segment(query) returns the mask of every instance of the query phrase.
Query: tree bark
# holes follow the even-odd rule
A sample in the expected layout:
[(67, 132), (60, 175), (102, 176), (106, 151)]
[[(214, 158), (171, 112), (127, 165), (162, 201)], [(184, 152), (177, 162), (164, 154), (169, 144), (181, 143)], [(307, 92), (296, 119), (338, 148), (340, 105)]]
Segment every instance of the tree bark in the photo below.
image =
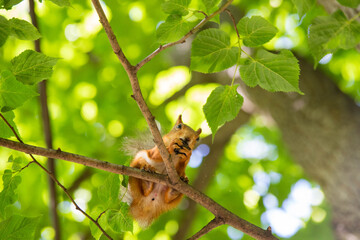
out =
[(313, 65), (300, 58), (300, 88), (306, 95), (279, 93), (271, 93), (258, 88), (250, 88), (244, 87), (247, 97), (255, 104), (260, 112), (264, 114), (270, 114), (277, 124), (282, 133), (283, 139), (295, 161), (301, 165), (308, 176), (320, 184), (332, 208), (332, 221), (337, 239), (360, 239), (360, 173), (360, 133), (360, 110), (353, 100), (339, 90), (331, 79), (319, 70), (313, 71)]

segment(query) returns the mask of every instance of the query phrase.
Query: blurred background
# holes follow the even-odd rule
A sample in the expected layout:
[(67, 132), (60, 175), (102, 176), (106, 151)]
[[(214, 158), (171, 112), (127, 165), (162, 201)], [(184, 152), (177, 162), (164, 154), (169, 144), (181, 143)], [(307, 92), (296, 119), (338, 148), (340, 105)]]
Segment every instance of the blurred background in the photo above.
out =
[[(340, 51), (325, 56), (316, 70), (307, 44), (307, 33), (310, 23), (316, 16), (328, 14), (330, 10), (322, 5), (315, 5), (304, 17), (300, 18), (291, 0), (235, 0), (229, 9), (238, 21), (243, 16), (261, 15), (275, 25), (280, 31), (273, 40), (265, 45), (268, 50), (291, 49), (298, 58), (302, 69), (300, 88), (306, 95), (275, 93), (265, 93), (258, 89), (248, 89), (243, 86), (239, 91), (246, 97), (243, 109), (235, 120), (224, 125), (217, 133), (213, 142), (202, 109), (210, 92), (219, 85), (231, 83), (235, 68), (216, 74), (200, 74), (189, 70), (191, 40), (164, 51), (153, 59), (139, 71), (139, 81), (143, 95), (164, 133), (170, 130), (179, 114), (183, 114), (183, 121), (194, 129), (201, 127), (203, 131), (198, 148), (194, 151), (187, 169), (190, 182), (220, 204), (241, 217), (263, 228), (272, 227), (273, 233), (282, 239), (306, 239), (329, 240), (336, 238), (339, 217), (344, 215), (341, 204), (349, 204), (345, 196), (337, 211), (334, 203), (339, 201), (332, 187), (337, 188), (341, 196), (342, 186), (334, 186), (339, 179), (347, 180), (342, 173), (332, 177), (348, 156), (340, 155), (345, 149), (354, 150), (351, 144), (344, 148), (336, 143), (347, 144), (344, 138), (350, 140), (358, 134), (353, 128), (343, 132), (339, 129), (358, 118), (356, 105), (360, 100), (360, 54), (355, 50)], [(61, 8), (48, 1), (35, 4), (41, 35), (41, 50), (48, 56), (60, 58), (48, 83), (48, 97), (55, 148), (118, 164), (128, 165), (131, 159), (120, 149), (125, 137), (134, 137), (147, 131), (147, 125), (136, 103), (131, 97), (132, 92), (127, 75), (113, 52), (90, 1), (71, 0), (71, 7)], [(102, 2), (104, 8), (119, 42), (131, 63), (136, 64), (157, 48), (155, 30), (166, 18), (160, 7), (162, 1), (107, 0)], [(148, 229), (142, 230), (135, 224), (133, 233), (127, 232), (118, 237), (125, 239), (185, 239), (201, 229), (214, 215), (185, 197), (178, 208), (162, 216)], [(22, 174), (23, 181), (18, 188), (19, 201), (13, 205), (12, 210), (28, 216), (42, 215), (38, 240), (54, 239), (55, 234), (49, 215), (49, 198), (47, 177), (36, 165), (30, 165)], [(91, 213), (99, 203), (97, 192), (106, 177), (106, 172), (58, 160), (56, 166), (58, 179), (66, 186), (83, 209)], [(76, 210), (62, 191), (58, 188), (58, 209), (62, 239), (92, 239), (88, 220)], [(15, 122), (25, 143), (45, 147), (38, 99), (34, 98), (15, 111)], [(33, 49), (33, 43), (12, 38), (1, 49), (1, 65), (6, 66), (11, 59), (26, 49)], [(220, 226), (201, 239), (252, 239), (239, 231), (229, 226)], [(1, 10), (0, 14), (10, 18), (14, 17), (30, 20), (28, 2), (24, 1), (8, 11)], [(219, 27), (232, 35), (232, 42), (236, 45), (237, 37), (228, 15), (221, 14)], [(7, 159), (10, 153), (16, 156), (29, 157), (19, 153), (0, 148), (0, 159)], [(6, 169), (6, 161), (0, 161), (0, 170)], [(205, 27), (215, 27), (217, 23), (209, 23)], [(351, 175), (350, 166), (343, 169)], [(198, 2), (193, 0), (191, 6), (197, 6)], [(352, 106), (346, 109), (344, 101)], [(327, 176), (334, 181), (326, 182)], [(241, 81), (237, 73), (236, 82)]]

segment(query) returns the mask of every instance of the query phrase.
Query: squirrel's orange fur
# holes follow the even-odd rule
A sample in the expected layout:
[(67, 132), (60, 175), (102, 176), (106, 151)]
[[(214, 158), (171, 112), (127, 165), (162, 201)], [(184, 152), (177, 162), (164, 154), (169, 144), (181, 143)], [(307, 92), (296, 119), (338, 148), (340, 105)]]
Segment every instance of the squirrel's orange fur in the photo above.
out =
[[(164, 185), (155, 183), (149, 181), (138, 179), (133, 177), (129, 177), (129, 191), (132, 198), (132, 201), (130, 205), (130, 213), (137, 221), (141, 227), (147, 227), (159, 216), (163, 213), (177, 206), (180, 202), (183, 195), (177, 191)], [(191, 154), (194, 147), (199, 138), (201, 132), (200, 128), (196, 131), (183, 123), (180, 115), (173, 129), (167, 134), (163, 138), (164, 143), (169, 153), (174, 155), (173, 161), (175, 168), (183, 181), (188, 182), (188, 180), (185, 174), (185, 169), (190, 159)], [(152, 172), (166, 174), (166, 169), (163, 160), (160, 155), (158, 148), (156, 146), (152, 149), (139, 151), (129, 166)]]

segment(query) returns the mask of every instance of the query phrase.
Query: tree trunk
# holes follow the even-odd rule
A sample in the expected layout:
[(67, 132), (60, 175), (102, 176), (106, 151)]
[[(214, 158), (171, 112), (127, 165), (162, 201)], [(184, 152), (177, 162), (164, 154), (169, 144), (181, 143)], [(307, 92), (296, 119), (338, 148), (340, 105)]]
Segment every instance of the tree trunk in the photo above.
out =
[(338, 239), (360, 239), (360, 129), (360, 110), (353, 100), (339, 90), (332, 80), (319, 70), (314, 71), (312, 66), (304, 60), (300, 60), (301, 73), (300, 78), (300, 88), (306, 94), (302, 96), (298, 94), (272, 93), (263, 90), (258, 87), (254, 88), (243, 87), (247, 96), (258, 108), (263, 114), (270, 114), (277, 124), (282, 133), (283, 139), (294, 159), (301, 165), (308, 176), (320, 184), (332, 208), (332, 220), (335, 234)]

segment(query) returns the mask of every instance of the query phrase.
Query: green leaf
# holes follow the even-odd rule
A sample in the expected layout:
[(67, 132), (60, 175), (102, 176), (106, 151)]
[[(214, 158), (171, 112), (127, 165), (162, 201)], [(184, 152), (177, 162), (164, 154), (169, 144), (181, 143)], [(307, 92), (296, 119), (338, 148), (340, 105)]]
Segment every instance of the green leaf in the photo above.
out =
[(162, 8), (165, 13), (172, 14), (176, 14), (182, 16), (184, 16), (188, 14), (188, 5), (190, 4), (191, 0), (170, 0), (168, 1), (167, 1), (162, 4)]
[(56, 58), (49, 57), (41, 53), (31, 50), (26, 50), (16, 57), (11, 60), (12, 65), (11, 70), (18, 80), (25, 84), (34, 84), (42, 80), (46, 79), (50, 77), (53, 71), (52, 67), (56, 64), (57, 60)]
[(239, 33), (242, 37), (245, 45), (251, 47), (255, 47), (260, 46), (271, 40), (276, 34), (278, 31), (276, 27), (275, 27), (265, 19), (259, 16), (252, 16), (251, 18), (245, 17), (240, 20), (237, 26), (239, 31)]
[(313, 7), (316, 1), (317, 0), (292, 0), (293, 4), (296, 6), (300, 19)]
[(17, 215), (13, 215), (8, 219), (0, 223), (0, 235), (2, 239), (11, 240), (25, 240), (34, 239), (35, 235), (35, 232), (40, 219), (40, 217), (38, 217), (30, 218)]
[(22, 105), (26, 101), (31, 98), (37, 95), (37, 93), (33, 91), (31, 87), (24, 85), (20, 82), (16, 80), (15, 76), (8, 70), (4, 70), (0, 75), (0, 111), (4, 112), (12, 110)]
[(348, 20), (343, 13), (339, 10), (334, 13), (330, 16), (323, 16), (315, 18), (312, 25), (310, 27), (310, 31), (308, 41), (310, 50), (314, 57), (316, 66), (319, 61), (322, 57), (328, 53), (334, 52), (338, 49), (350, 49), (355, 47), (360, 41), (360, 23), (354, 19)]
[(16, 5), (24, 0), (0, 0), (0, 8), (3, 8), (7, 10), (11, 9), (14, 5)]
[(9, 35), (10, 29), (9, 23), (7, 19), (4, 17), (0, 15), (0, 47), (5, 43)]
[[(18, 186), (21, 182), (21, 177), (17, 175), (16, 176), (12, 176), (12, 171), (7, 169), (6, 169), (2, 177), (3, 181), (3, 189), (0, 193), (0, 216), (3, 217), (5, 213), (5, 208), (9, 205), (15, 203), (17, 199), (17, 195), (16, 190)], [(1, 234), (0, 232), (0, 236), (3, 236)], [(0, 227), (1, 229), (1, 225), (0, 223)]]
[(207, 11), (207, 13), (211, 13), (212, 12), (216, 9), (217, 9), (219, 4), (220, 4), (221, 0), (202, 0), (203, 4), (204, 4)]
[(125, 203), (120, 202), (120, 209), (118, 210), (111, 209), (106, 212), (106, 218), (109, 225), (111, 229), (115, 232), (119, 233), (129, 231), (133, 232), (133, 222), (132, 218), (128, 215), (129, 210), (129, 206)]
[[(15, 135), (13, 133), (12, 131), (9, 127), (5, 122), (4, 120), (0, 118), (0, 137), (5, 138), (9, 138)], [(4, 113), (2, 113), (2, 114), (9, 123), (15, 130), (18, 134), (18, 131), (15, 124), (13, 120), (15, 117), (14, 113), (12, 111), (8, 111)], [(1, 83), (1, 79), (0, 81)], [(0, 88), (1, 89), (1, 86)], [(0, 91), (1, 93), (1, 90)]]
[(71, 5), (69, 0), (49, 0), (52, 2), (57, 5), (61, 7), (67, 7)]
[(191, 69), (200, 72), (207, 73), (218, 72), (226, 69), (236, 64), (238, 58), (239, 52), (239, 48), (235, 47), (231, 47), (230, 42), (230, 38), (228, 34), (218, 29), (208, 29), (199, 33), (196, 37), (192, 44), (191, 57)]
[(355, 8), (359, 6), (360, 2), (360, 0), (337, 0), (339, 3), (343, 5), (348, 7)]
[(23, 166), (24, 164), (25, 166), (25, 160), (22, 158), (21, 157), (13, 158), (13, 156), (11, 155), (8, 160), (8, 162), (12, 163), (12, 169), (15, 171), (19, 171)]
[[(97, 240), (101, 239), (102, 235), (103, 237), (103, 233), (91, 220), (89, 225), (92, 236)], [(98, 206), (91, 211), (91, 216), (98, 216), (104, 211), (102, 207)], [(105, 230), (106, 222), (105, 214), (103, 214), (98, 220), (98, 222)]]
[(196, 23), (192, 22), (189, 22), (183, 19), (182, 18), (181, 16), (177, 15), (170, 15), (166, 20), (165, 22), (160, 25), (156, 31), (157, 41), (160, 43), (167, 43), (176, 41), (180, 39), (189, 32)]
[(302, 93), (298, 86), (299, 82), (299, 67), (297, 59), (293, 55), (289, 50), (282, 50), (279, 54), (275, 54), (268, 52), (264, 50), (259, 50), (257, 54), (255, 59), (249, 60), (246, 65), (240, 65), (240, 74), (242, 79), (248, 86), (253, 87), (257, 85), (267, 90), (272, 92), (276, 91), (280, 91), (289, 92), (294, 91), (302, 94)]
[(110, 206), (117, 203), (119, 201), (118, 196), (119, 198), (120, 182), (119, 176), (118, 174), (110, 173), (106, 179), (105, 180), (103, 185), (99, 187), (98, 192), (99, 199), (100, 199), (105, 206)]
[(243, 103), (243, 98), (237, 91), (237, 87), (240, 85), (236, 85), (230, 86), (226, 85), (224, 86), (220, 86), (213, 90), (209, 96), (203, 108), (204, 113), (209, 126), (211, 129), (213, 135), (213, 139), (219, 127), (225, 123), (225, 122), (233, 120), (239, 112)]
[(35, 40), (40, 38), (41, 36), (37, 29), (30, 23), (21, 19), (13, 18), (9, 20), (9, 22), (11, 29), (11, 34), (19, 39), (24, 40)]

